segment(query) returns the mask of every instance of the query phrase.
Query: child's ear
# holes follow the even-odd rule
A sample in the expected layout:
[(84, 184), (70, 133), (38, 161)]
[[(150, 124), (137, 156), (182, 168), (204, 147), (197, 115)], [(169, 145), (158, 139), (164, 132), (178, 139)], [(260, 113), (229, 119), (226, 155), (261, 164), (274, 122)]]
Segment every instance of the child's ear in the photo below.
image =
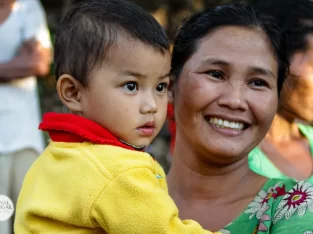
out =
[(71, 112), (76, 112), (74, 113), (81, 112), (82, 110), (81, 105), (81, 101), (82, 93), (84, 88), (82, 84), (72, 76), (67, 74), (63, 74), (58, 80), (57, 85), (57, 90), (59, 97), (62, 102)]

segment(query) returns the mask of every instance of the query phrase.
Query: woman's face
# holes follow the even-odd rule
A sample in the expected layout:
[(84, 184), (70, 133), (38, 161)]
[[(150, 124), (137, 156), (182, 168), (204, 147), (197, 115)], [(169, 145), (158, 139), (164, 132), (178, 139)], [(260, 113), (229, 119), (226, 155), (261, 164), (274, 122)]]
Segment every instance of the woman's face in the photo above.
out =
[(278, 106), (277, 83), (278, 66), (266, 36), (261, 30), (230, 26), (220, 28), (205, 37), (199, 42), (196, 51), (184, 65), (177, 84), (174, 88), (175, 119), (177, 123), (177, 148), (180, 141), (205, 156), (207, 160), (213, 160), (217, 163), (231, 163), (243, 157), (261, 141), (270, 126)]
[(292, 116), (299, 118), (313, 124), (313, 35), (311, 35), (307, 38), (308, 42), (308, 49), (304, 52), (299, 52), (294, 54), (291, 59), (290, 74), (287, 79), (283, 88), (281, 95), (280, 105), (282, 110), (292, 114)]

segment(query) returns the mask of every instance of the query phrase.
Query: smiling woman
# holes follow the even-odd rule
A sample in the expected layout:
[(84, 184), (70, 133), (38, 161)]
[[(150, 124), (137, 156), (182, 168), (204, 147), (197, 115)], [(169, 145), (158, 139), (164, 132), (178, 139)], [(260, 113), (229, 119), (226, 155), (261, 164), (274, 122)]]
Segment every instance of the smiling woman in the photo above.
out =
[(178, 33), (174, 47), (172, 61), (173, 99), (176, 128), (176, 140), (172, 166), (168, 177), (169, 191), (179, 208), (181, 217), (194, 219), (207, 228), (224, 233), (238, 234), (247, 233), (302, 233), (310, 229), (313, 216), (313, 185), (308, 182), (297, 182), (287, 179), (268, 179), (252, 172), (248, 166), (248, 153), (262, 140), (270, 126), (277, 110), (279, 93), (282, 88), (288, 69), (287, 57), (284, 52), (283, 39), (273, 20), (256, 12), (253, 8), (239, 4), (223, 6), (196, 14), (184, 23)]
[[(204, 148), (220, 156), (209, 158), (218, 164), (226, 160), (238, 160), (237, 154), (244, 156), (264, 137), (276, 112), (278, 99), (277, 92), (277, 74), (278, 68), (276, 60), (267, 41), (266, 36), (263, 31), (235, 26), (226, 26), (215, 29), (214, 32), (204, 37), (203, 42), (198, 45), (198, 49), (186, 63), (180, 74), (180, 79), (174, 91), (175, 103), (177, 110), (176, 120), (178, 125), (182, 122), (183, 129), (177, 129), (178, 132), (187, 130), (194, 141), (198, 143), (202, 141)], [(229, 122), (242, 127), (242, 129), (224, 128)], [(185, 108), (180, 108), (181, 103)], [(216, 138), (210, 138), (213, 134)], [(224, 147), (226, 143), (229, 147)]]

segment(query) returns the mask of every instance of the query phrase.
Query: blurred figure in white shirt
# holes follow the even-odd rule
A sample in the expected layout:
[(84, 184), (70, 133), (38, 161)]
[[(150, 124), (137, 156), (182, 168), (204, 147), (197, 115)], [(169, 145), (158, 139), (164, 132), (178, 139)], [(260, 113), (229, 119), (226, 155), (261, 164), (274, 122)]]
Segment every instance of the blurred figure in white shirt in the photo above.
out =
[[(15, 205), (25, 175), (28, 169), (42, 151), (44, 147), (43, 137), (37, 129), (40, 121), (40, 112), (36, 76), (42, 76), (48, 74), (51, 60), (51, 44), (50, 37), (46, 22), (46, 15), (39, 1), (35, 0), (0, 0), (0, 111), (0, 195), (4, 195), (10, 198)], [(0, 221), (0, 234), (7, 234), (12, 233), (12, 219), (5, 221)]]

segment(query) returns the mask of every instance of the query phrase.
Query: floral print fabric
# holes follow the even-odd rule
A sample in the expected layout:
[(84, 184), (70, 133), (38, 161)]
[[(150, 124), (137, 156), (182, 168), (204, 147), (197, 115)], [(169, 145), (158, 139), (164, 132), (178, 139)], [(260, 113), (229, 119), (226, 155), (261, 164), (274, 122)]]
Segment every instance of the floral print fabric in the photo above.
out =
[(219, 231), (223, 234), (313, 234), (313, 186), (311, 182), (305, 181), (297, 182), (292, 179), (269, 179), (260, 191), (242, 214), (230, 224)]

